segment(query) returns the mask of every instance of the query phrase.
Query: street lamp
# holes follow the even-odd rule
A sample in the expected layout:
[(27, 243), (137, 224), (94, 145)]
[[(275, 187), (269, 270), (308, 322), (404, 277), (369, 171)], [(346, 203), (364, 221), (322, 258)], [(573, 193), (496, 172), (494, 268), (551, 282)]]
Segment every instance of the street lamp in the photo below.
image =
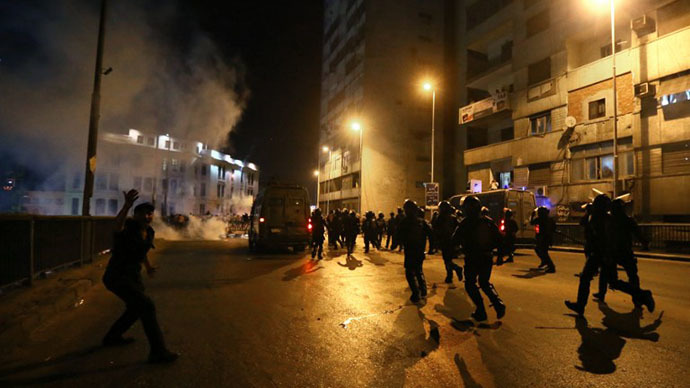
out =
[(313, 173), (316, 178), (316, 206), (318, 209), (319, 205), (319, 171), (317, 168)]
[[(322, 145), (322, 152), (324, 153), (328, 153), (328, 162), (326, 163), (331, 163), (331, 151), (330, 147), (324, 145), (323, 147)], [(325, 182), (327, 188), (330, 184), (331, 174), (330, 174), (332, 167), (328, 166), (328, 174)], [(326, 209), (326, 213), (327, 215), (330, 211), (329, 204), (330, 206), (330, 196), (328, 196), (326, 201), (327, 203)], [(325, 171), (327, 167), (325, 163), (324, 168)], [(319, 169), (320, 167), (320, 161), (319, 163)], [(328, 193), (327, 190), (326, 193)]]
[(432, 83), (427, 81), (423, 83), (423, 89), (427, 91), (432, 91), (432, 111), (431, 134), (431, 169), (430, 174), (431, 182), (434, 182), (434, 162), (435, 140), (435, 89)]
[(612, 79), (613, 101), (613, 180), (613, 198), (617, 198), (618, 165), (617, 132), (618, 132), (617, 117), (617, 99), (616, 76), (616, 61), (615, 56), (616, 52), (615, 31), (615, 0), (593, 0), (597, 5), (602, 6), (608, 2), (610, 5), (610, 16), (612, 63)]
[(363, 155), (362, 138), (363, 130), (362, 125), (359, 121), (352, 121), (350, 126), (353, 131), (359, 132), (359, 156), (360, 166), (359, 164), (360, 170), (360, 184), (359, 213), (362, 214), (363, 190), (364, 179), (363, 170)]

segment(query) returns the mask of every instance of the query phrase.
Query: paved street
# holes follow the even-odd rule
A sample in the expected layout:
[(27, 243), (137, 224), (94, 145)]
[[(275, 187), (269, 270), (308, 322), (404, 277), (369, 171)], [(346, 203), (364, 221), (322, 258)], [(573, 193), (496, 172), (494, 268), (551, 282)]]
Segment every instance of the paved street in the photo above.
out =
[[(114, 387), (137, 386), (208, 386), (275, 386), (396, 387), (402, 386), (471, 387), (688, 387), (690, 329), (690, 264), (640, 259), (642, 286), (654, 290), (658, 309), (653, 313), (636, 314), (628, 297), (618, 292), (609, 294), (608, 305), (588, 304), (585, 321), (568, 314), (562, 300), (575, 297), (582, 254), (554, 253), (558, 273), (546, 275), (529, 270), (539, 262), (532, 252), (522, 250), (514, 263), (495, 268), (493, 281), (508, 307), (507, 316), (498, 323), (491, 309), (489, 323), (477, 326), (466, 320), (473, 308), (461, 284), (444, 285), (441, 256), (430, 256), (424, 264), (430, 293), (425, 306), (410, 305), (400, 254), (384, 252), (363, 255), (361, 242), (353, 258), (348, 260), (342, 251), (328, 252), (325, 260), (314, 264), (307, 254), (284, 252), (257, 255), (247, 252), (246, 240), (167, 242), (152, 257), (160, 268), (156, 278), (147, 281), (149, 294), (154, 298), (169, 347), (183, 354), (174, 365), (146, 365), (147, 343), (139, 323), (131, 331), (137, 342), (124, 348), (99, 348), (101, 337), (123, 309), (123, 304), (100, 285), (91, 290), (83, 304), (61, 315), (32, 334), (31, 343), (0, 355), (0, 385), (101, 386)], [(441, 337), (438, 343), (429, 334), (436, 326)]]

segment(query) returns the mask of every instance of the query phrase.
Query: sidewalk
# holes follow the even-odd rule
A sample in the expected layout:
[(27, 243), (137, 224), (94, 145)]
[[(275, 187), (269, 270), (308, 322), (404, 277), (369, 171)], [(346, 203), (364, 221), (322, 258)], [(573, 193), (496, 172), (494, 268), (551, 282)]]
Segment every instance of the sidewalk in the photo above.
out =
[[(656, 259), (687, 262), (690, 262), (690, 254), (674, 253), (653, 252), (647, 251), (634, 251), (636, 258)], [(559, 246), (552, 246), (551, 249), (556, 251), (560, 251), (580, 253), (584, 252), (583, 248), (579, 247)]]

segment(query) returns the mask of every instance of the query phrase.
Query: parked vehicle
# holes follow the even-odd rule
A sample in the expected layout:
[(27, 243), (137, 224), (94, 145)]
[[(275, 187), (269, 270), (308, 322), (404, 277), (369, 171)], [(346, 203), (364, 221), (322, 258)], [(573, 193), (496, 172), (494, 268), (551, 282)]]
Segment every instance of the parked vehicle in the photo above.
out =
[(303, 186), (286, 184), (272, 184), (261, 190), (256, 197), (252, 206), (250, 217), (250, 225), (248, 234), (249, 246), (250, 250), (260, 250), (265, 248), (282, 247), (292, 247), (296, 251), (303, 251), (310, 242), (311, 237), (310, 228), (310, 203), (308, 191)]
[(469, 195), (475, 195), (480, 199), (482, 206), (486, 206), (489, 210), (489, 216), (499, 225), (504, 216), (504, 209), (509, 207), (513, 212), (513, 218), (518, 224), (517, 243), (533, 243), (535, 236), (534, 228), (530, 224), (530, 217), (532, 212), (536, 206), (536, 201), (534, 193), (527, 191), (512, 189), (500, 189), (480, 193), (455, 195), (449, 199), (451, 204), (458, 209), (463, 197)]

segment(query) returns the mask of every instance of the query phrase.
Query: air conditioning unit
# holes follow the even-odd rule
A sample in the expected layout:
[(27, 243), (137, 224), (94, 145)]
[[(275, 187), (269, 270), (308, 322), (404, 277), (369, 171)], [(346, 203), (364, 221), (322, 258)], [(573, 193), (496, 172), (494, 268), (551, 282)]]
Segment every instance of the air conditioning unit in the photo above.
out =
[(648, 32), (654, 29), (655, 25), (654, 20), (646, 15), (643, 15), (637, 18), (631, 19), (631, 29), (637, 33), (642, 32)]
[(648, 82), (644, 82), (639, 84), (634, 87), (635, 96), (641, 98), (641, 97), (645, 97), (653, 94), (653, 88)]
[(534, 192), (536, 196), (540, 196), (544, 197), (548, 196), (548, 186), (544, 185), (542, 186), (536, 186)]

